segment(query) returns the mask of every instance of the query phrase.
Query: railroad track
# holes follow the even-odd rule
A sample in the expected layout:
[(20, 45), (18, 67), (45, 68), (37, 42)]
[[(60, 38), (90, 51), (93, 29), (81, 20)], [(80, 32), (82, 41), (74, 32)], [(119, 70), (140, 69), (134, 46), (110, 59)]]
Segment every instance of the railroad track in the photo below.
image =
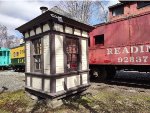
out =
[(104, 83), (111, 85), (124, 86), (136, 88), (139, 88), (150, 89), (150, 81), (142, 80), (137, 80), (123, 79), (115, 79), (111, 80)]

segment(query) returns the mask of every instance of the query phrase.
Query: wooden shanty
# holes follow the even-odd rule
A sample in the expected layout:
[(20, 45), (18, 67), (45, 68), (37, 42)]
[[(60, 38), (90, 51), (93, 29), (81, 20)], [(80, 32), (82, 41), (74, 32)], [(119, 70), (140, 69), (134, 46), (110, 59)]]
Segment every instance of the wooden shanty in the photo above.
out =
[(43, 13), (39, 16), (30, 21), (16, 29), (21, 32), (24, 36), (26, 52), (26, 61), (25, 84), (25, 90), (37, 96), (49, 98), (64, 97), (68, 95), (75, 94), (75, 93), (84, 91), (89, 85), (89, 75), (88, 52), (88, 40), (89, 38), (88, 33), (93, 27), (90, 26), (68, 17), (55, 12), (44, 7), (41, 7)]

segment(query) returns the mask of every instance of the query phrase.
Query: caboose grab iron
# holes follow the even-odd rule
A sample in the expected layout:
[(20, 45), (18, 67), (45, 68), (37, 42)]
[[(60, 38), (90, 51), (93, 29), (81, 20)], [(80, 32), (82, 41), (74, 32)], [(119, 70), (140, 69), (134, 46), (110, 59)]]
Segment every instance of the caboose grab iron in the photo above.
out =
[[(39, 16), (18, 28), (17, 28), (24, 36), (26, 52), (26, 68), (25, 77), (26, 77), (25, 81), (26, 87), (25, 85), (25, 90), (37, 96), (52, 98), (56, 98), (56, 97), (60, 98), (68, 95), (83, 91), (89, 86), (89, 79), (88, 48), (88, 33), (93, 27), (90, 26), (72, 19), (59, 13), (61, 10), (55, 7), (57, 12), (50, 10), (46, 10)], [(43, 7), (40, 9), (48, 9)]]

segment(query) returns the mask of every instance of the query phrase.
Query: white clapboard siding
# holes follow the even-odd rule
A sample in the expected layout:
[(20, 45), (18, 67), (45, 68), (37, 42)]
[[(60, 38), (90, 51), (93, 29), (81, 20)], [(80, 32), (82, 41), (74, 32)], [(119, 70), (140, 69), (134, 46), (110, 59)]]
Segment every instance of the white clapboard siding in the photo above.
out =
[(45, 35), (43, 39), (44, 45), (44, 74), (48, 74), (49, 76), (50, 72), (50, 46), (49, 39), (49, 35)]
[(86, 41), (88, 40), (83, 39), (81, 40), (82, 52), (82, 70), (87, 70), (87, 45)]
[(61, 79), (56, 79), (56, 92), (61, 91), (65, 90), (64, 89), (64, 78), (59, 78)]
[(27, 79), (26, 84), (26, 85), (30, 87), (30, 77), (28, 75), (26, 81)]
[(82, 33), (83, 38), (84, 37), (88, 37), (88, 33), (84, 31)]
[(58, 31), (63, 32), (63, 25), (62, 25), (55, 23), (54, 26), (54, 30)]
[(37, 28), (36, 29), (36, 34), (38, 34), (42, 33), (42, 31), (40, 27), (39, 27)]
[(82, 36), (81, 35), (81, 31), (77, 29), (74, 30), (74, 35)]
[(67, 77), (67, 89), (75, 87), (79, 85), (80, 85), (80, 75), (75, 75), (73, 76)]
[(82, 74), (82, 84), (88, 84), (88, 74)]
[(64, 73), (64, 60), (63, 47), (63, 36), (57, 35), (55, 35), (55, 50), (56, 64), (56, 73)]
[(50, 28), (48, 24), (44, 24), (46, 25), (43, 25), (43, 32), (50, 30)]
[(41, 90), (42, 88), (42, 78), (34, 77), (32, 77), (32, 86), (33, 88)]
[(73, 29), (70, 27), (65, 27), (65, 33), (73, 34)]
[(35, 34), (34, 30), (31, 30), (30, 32), (30, 36), (34, 36)]
[(44, 79), (44, 91), (49, 92), (50, 92), (50, 79)]
[(25, 38), (28, 38), (29, 37), (29, 33), (27, 31), (25, 34)]
[(30, 41), (27, 41), (26, 44), (26, 72), (30, 72), (30, 63), (31, 59), (29, 58), (31, 58), (30, 53)]

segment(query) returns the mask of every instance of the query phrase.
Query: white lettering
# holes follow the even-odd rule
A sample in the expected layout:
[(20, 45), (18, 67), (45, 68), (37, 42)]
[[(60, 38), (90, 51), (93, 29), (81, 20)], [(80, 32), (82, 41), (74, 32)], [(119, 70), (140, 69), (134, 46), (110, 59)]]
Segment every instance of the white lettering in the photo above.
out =
[(146, 51), (144, 52), (150, 52), (150, 45), (146, 45)]
[(118, 57), (118, 62), (122, 62), (122, 58), (120, 57)]
[(124, 62), (128, 62), (128, 57), (124, 57)]
[(134, 57), (130, 57), (130, 62), (134, 62)]
[(136, 57), (136, 62), (141, 62), (141, 60), (142, 62), (141, 57)]
[(120, 48), (114, 48), (115, 51), (114, 54), (120, 54)]
[(140, 48), (140, 53), (143, 53), (144, 51), (144, 45), (139, 46)]
[(108, 54), (113, 54), (111, 47), (110, 49), (107, 49), (107, 54), (110, 55)]
[(139, 57), (141, 56), (139, 56), (135, 57), (131, 56), (133, 57), (118, 57), (118, 61), (119, 63), (122, 62), (127, 63), (128, 62), (135, 63), (139, 63), (143, 62), (146, 63), (148, 59), (148, 56)]
[(123, 54), (126, 53), (128, 54), (129, 52), (127, 48), (128, 47), (124, 47), (123, 51), (122, 52)]
[(143, 61), (146, 62), (147, 62), (148, 56), (143, 56)]
[(137, 53), (138, 51), (138, 47), (134, 46), (131, 46), (131, 53)]

